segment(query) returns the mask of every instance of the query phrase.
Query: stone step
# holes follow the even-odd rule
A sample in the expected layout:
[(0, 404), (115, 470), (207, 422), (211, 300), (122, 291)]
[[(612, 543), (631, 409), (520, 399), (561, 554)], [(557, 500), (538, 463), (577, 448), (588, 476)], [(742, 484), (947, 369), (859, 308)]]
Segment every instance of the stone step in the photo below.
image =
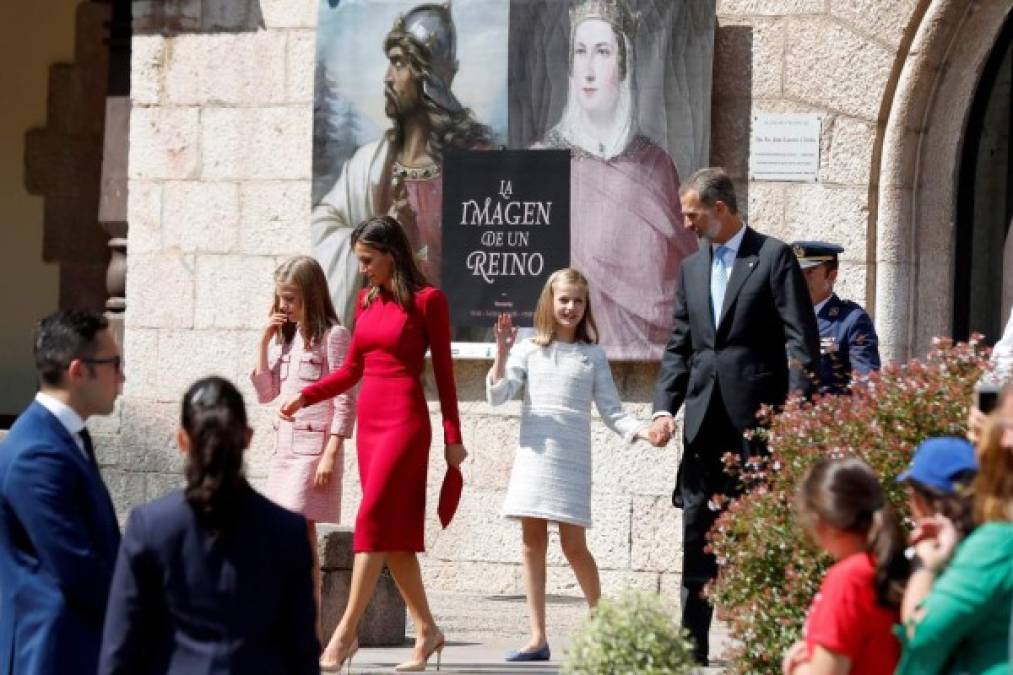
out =
[[(321, 608), (323, 636), (328, 639), (338, 623), (347, 603), (351, 579), (353, 558), (351, 528), (320, 525), (318, 529), (318, 550), (322, 570)], [(399, 646), (404, 644), (406, 631), (406, 607), (393, 579), (385, 566), (369, 605), (360, 623), (358, 640), (362, 646)]]

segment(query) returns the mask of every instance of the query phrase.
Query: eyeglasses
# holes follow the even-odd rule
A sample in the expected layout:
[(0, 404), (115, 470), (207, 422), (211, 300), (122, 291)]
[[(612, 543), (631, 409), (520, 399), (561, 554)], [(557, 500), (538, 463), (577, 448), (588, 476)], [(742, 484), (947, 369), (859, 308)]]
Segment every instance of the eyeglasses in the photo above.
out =
[(111, 364), (118, 373), (122, 370), (123, 362), (123, 358), (119, 355), (108, 357), (86, 357), (79, 359), (83, 362), (92, 365)]

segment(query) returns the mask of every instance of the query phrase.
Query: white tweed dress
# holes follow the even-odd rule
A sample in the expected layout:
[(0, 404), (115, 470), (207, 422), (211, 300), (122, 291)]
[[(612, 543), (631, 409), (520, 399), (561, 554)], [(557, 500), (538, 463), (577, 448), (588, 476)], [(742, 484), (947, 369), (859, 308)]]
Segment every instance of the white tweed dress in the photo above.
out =
[(531, 517), (591, 528), (592, 451), (590, 427), (592, 402), (596, 405), (603, 422), (630, 443), (643, 424), (623, 410), (603, 348), (593, 344), (552, 342), (548, 347), (540, 347), (529, 340), (515, 344), (508, 359), (504, 378), (493, 386), (491, 371), (485, 384), (490, 405), (502, 404), (524, 389), (519, 442), (502, 512), (505, 517)]

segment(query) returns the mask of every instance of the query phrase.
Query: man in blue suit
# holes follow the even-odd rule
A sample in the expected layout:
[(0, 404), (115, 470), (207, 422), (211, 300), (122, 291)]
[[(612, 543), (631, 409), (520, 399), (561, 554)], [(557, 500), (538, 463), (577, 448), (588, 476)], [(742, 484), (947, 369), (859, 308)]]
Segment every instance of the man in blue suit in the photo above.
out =
[(838, 272), (839, 255), (844, 249), (839, 245), (821, 241), (796, 241), (792, 246), (806, 280), (816, 315), (820, 339), (821, 356), (817, 373), (818, 391), (822, 394), (843, 394), (848, 392), (853, 372), (865, 375), (881, 367), (877, 336), (872, 320), (862, 307), (854, 302), (840, 298), (833, 292)]
[(34, 337), (34, 355), (41, 382), (34, 402), (20, 415), (0, 449), (0, 672), (21, 675), (86, 675), (96, 673), (106, 604), (120, 538), (114, 507), (99, 472), (85, 421), (91, 416), (111, 413), (124, 380), (119, 349), (104, 317), (87, 311), (62, 310), (41, 320)]

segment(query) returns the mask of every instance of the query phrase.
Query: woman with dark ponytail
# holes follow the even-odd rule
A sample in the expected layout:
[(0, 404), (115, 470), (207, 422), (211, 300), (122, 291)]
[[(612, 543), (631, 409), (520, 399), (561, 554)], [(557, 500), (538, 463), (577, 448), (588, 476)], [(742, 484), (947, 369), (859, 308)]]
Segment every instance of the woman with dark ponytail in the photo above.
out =
[(243, 475), (243, 456), (252, 436), (242, 396), (232, 384), (220, 377), (208, 377), (193, 384), (184, 396), (177, 439), (185, 460), (186, 487), (132, 511), (128, 520), (116, 564), (107, 611), (99, 672), (105, 674), (292, 674), (317, 673), (319, 646), (315, 636), (315, 607), (311, 579), (311, 559), (304, 518), (272, 503), (253, 490)]
[(810, 609), (806, 622), (804, 639), (789, 650), (783, 660), (783, 675), (843, 675), (849, 673), (865, 675), (892, 675), (900, 657), (900, 646), (891, 629), (899, 619), (899, 607), (910, 566), (904, 555), (905, 539), (897, 519), (888, 505), (878, 478), (871, 468), (859, 459), (820, 460), (811, 468), (799, 489), (798, 510), (808, 532), (816, 544), (837, 561), (828, 571)]
[(243, 455), (252, 433), (247, 425), (245, 407), (240, 393), (227, 381), (217, 378), (208, 378), (193, 385), (184, 400), (181, 413), (181, 427), (177, 433), (178, 444), (186, 456), (184, 497), (198, 521), (212, 537), (219, 535), (235, 526), (236, 510), (242, 496), (241, 492), (249, 487), (243, 476)]

